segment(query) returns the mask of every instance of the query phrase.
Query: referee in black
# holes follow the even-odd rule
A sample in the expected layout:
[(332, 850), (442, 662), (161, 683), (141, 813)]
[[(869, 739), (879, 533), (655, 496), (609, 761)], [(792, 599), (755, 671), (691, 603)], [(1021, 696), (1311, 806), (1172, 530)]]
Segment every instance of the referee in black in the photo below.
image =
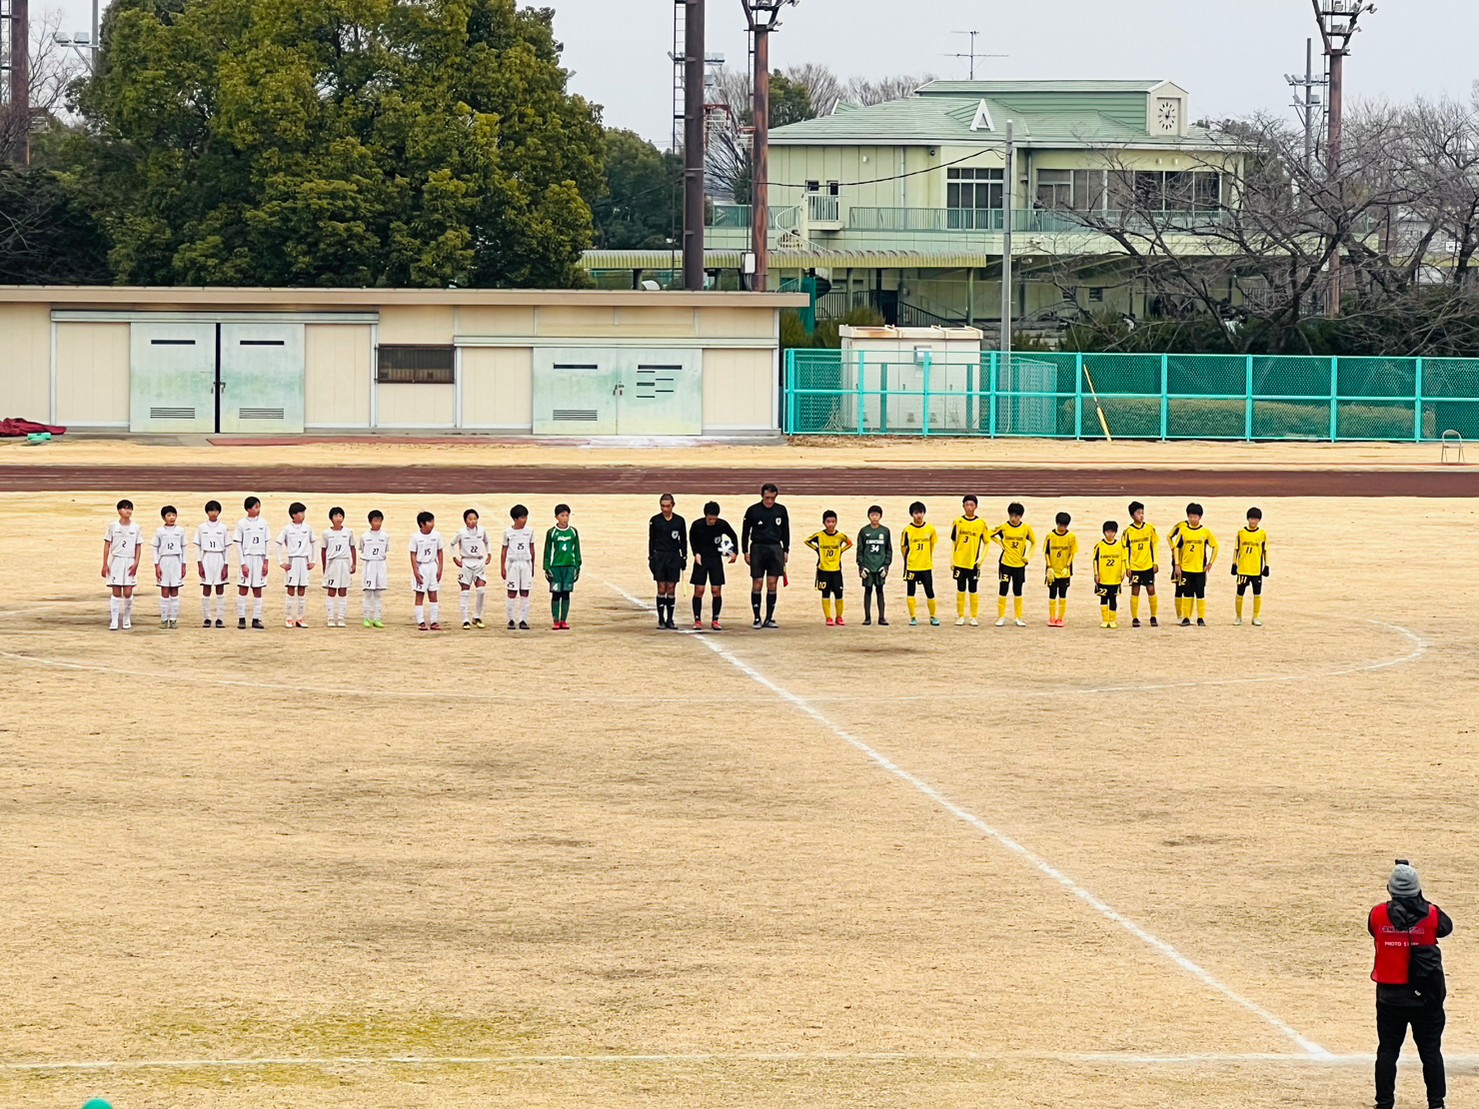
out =
[(663, 493), (660, 499), (660, 513), (650, 518), (649, 525), (649, 566), (656, 586), (657, 628), (675, 629), (674, 612), (676, 601), (676, 588), (687, 562), (687, 525), (683, 517), (674, 513), (675, 499), (672, 493)]
[[(778, 487), (770, 482), (761, 487), (761, 500), (748, 508), (743, 518), (741, 544), (745, 559), (751, 570), (754, 628), (774, 628), (778, 626), (774, 618), (777, 598), (777, 581), (784, 575), (791, 541), (788, 509), (777, 503)], [(761, 609), (761, 583), (766, 585), (766, 613), (762, 624)]]

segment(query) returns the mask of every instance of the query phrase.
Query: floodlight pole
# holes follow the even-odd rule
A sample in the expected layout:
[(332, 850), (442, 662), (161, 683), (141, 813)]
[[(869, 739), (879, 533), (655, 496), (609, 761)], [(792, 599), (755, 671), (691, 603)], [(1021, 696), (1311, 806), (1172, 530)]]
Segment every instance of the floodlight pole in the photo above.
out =
[(705, 188), (704, 179), (705, 141), (705, 0), (683, 0), (686, 5), (683, 67), (684, 79), (684, 151), (683, 288), (688, 291), (701, 291), (705, 284)]
[(769, 76), (769, 37), (778, 25), (781, 6), (797, 0), (742, 0), (753, 43), (752, 167), (751, 188), (752, 249), (755, 260), (751, 288), (755, 291), (766, 291), (768, 282), (768, 184)]
[(9, 23), (9, 82), (7, 111), (5, 119), (6, 127), (12, 134), (9, 155), (11, 161), (23, 167), (30, 164), (31, 109), (30, 102), (29, 17), (29, 0), (10, 0)]
[[(1357, 23), (1361, 14), (1374, 11), (1376, 7), (1365, 0), (1311, 0), (1321, 35), (1324, 53), (1327, 59), (1328, 87), (1327, 94), (1328, 128), (1326, 150), (1326, 176), (1343, 195), (1341, 163), (1343, 130), (1343, 62), (1349, 51), (1350, 41), (1358, 29)], [(1327, 316), (1333, 318), (1338, 315), (1341, 307), (1341, 244), (1337, 242), (1329, 260), (1330, 287), (1327, 299)]]

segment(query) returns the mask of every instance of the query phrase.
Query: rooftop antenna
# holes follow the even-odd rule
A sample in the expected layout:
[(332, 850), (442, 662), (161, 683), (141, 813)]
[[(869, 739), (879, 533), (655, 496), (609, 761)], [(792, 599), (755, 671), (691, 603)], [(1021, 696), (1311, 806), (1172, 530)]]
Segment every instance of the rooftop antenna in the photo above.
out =
[[(1341, 174), (1343, 107), (1343, 62), (1349, 52), (1350, 41), (1359, 30), (1358, 21), (1362, 14), (1375, 14), (1376, 6), (1367, 0), (1311, 0), (1321, 37), (1326, 64), (1326, 80), (1328, 99), (1328, 129), (1325, 155), (1327, 177), (1339, 187)], [(1340, 250), (1338, 244), (1330, 259), (1330, 291), (1327, 301), (1327, 315), (1332, 318), (1339, 314), (1341, 303), (1341, 265)]]
[(949, 57), (969, 60), (969, 79), (974, 82), (976, 74), (976, 59), (981, 58), (1004, 58), (1010, 56), (1005, 54), (981, 54), (976, 51), (976, 39), (982, 33), (976, 29), (967, 31), (954, 31), (952, 34), (969, 36), (969, 53), (957, 53), (943, 55)]

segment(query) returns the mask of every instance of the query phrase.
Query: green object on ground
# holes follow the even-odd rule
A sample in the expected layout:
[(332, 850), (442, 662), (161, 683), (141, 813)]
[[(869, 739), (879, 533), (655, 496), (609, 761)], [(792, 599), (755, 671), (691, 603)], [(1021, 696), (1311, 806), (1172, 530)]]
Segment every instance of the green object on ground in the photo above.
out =
[(112, 1109), (110, 1103), (105, 1100), (96, 1098), (90, 1100), (84, 1104), (83, 1109)]
[(50, 432), (28, 433), (26, 441), (29, 444), (35, 444), (49, 442), (54, 438)]

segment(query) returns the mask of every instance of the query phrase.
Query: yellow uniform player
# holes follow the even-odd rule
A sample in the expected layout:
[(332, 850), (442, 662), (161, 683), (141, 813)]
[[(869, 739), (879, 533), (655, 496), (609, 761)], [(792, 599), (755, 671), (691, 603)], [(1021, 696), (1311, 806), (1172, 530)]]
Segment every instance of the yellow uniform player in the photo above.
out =
[(1056, 517), (1054, 529), (1047, 534), (1043, 546), (1046, 567), (1045, 578), (1048, 587), (1050, 613), (1048, 627), (1065, 627), (1067, 597), (1073, 571), (1073, 566), (1078, 550), (1078, 539), (1068, 530), (1072, 517), (1066, 512), (1059, 512)]
[(1205, 593), (1207, 576), (1215, 563), (1219, 548), (1216, 538), (1211, 531), (1202, 524), (1203, 506), (1194, 502), (1187, 506), (1187, 519), (1174, 527), (1167, 537), (1172, 556), (1173, 574), (1176, 584), (1176, 604), (1181, 626), (1190, 626), (1194, 606), (1196, 610), (1197, 625), (1205, 627)]
[(1245, 593), (1251, 588), (1253, 598), (1252, 626), (1262, 626), (1262, 591), (1264, 579), (1271, 573), (1268, 561), (1268, 533), (1262, 528), (1262, 511), (1255, 507), (1248, 510), (1247, 525), (1238, 532), (1236, 554), (1232, 572), (1236, 580), (1236, 625), (1243, 623)]
[(916, 591), (921, 586), (925, 592), (931, 626), (939, 626), (933, 580), (934, 550), (939, 540), (935, 527), (925, 522), (926, 505), (918, 500), (909, 506), (912, 522), (901, 531), (901, 553), (904, 559), (907, 602), (911, 626), (918, 626)]
[(1118, 629), (1117, 616), (1118, 596), (1126, 574), (1126, 549), (1118, 536), (1118, 525), (1116, 521), (1106, 521), (1103, 527), (1103, 539), (1095, 545), (1093, 554), (1094, 564), (1094, 578), (1101, 605), (1101, 628)]
[(1128, 506), (1132, 522), (1121, 532), (1121, 540), (1127, 549), (1127, 566), (1131, 593), (1130, 602), (1133, 628), (1140, 627), (1140, 594), (1143, 586), (1149, 598), (1150, 627), (1158, 627), (1158, 598), (1155, 578), (1158, 572), (1157, 548), (1159, 540), (1157, 529), (1146, 521), (1146, 510), (1143, 502), (1135, 501)]
[(1008, 593), (1013, 594), (1015, 609), (1015, 624), (1020, 627), (1027, 626), (1023, 617), (1023, 591), (1027, 567), (1036, 544), (1035, 534), (1031, 526), (1024, 523), (1025, 508), (1021, 503), (1013, 502), (1008, 507), (1008, 522), (997, 526), (990, 533), (991, 540), (999, 544), (1002, 550), (999, 566), (999, 594), (997, 627), (1005, 625)]
[(953, 546), (952, 571), (957, 587), (957, 627), (966, 624), (967, 600), (969, 596), (969, 613), (971, 626), (978, 626), (980, 569), (988, 543), (988, 526), (984, 520), (976, 515), (978, 501), (976, 497), (968, 495), (963, 498), (963, 514), (956, 519), (952, 527), (951, 538)]
[[(807, 546), (818, 553), (816, 588), (821, 594), (823, 612), (827, 626), (845, 626), (844, 610), (842, 559), (844, 553), (853, 546), (849, 537), (837, 530), (838, 517), (836, 512), (829, 510), (823, 514), (823, 530), (815, 533), (805, 541)], [(835, 598), (835, 620), (833, 609)]]

